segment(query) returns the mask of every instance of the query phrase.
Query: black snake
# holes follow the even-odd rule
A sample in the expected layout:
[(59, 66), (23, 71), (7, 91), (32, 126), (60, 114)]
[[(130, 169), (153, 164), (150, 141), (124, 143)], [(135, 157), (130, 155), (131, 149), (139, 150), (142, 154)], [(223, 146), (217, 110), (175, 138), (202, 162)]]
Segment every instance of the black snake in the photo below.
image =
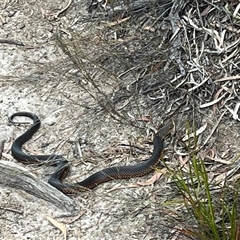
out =
[(80, 182), (72, 184), (66, 184), (61, 181), (68, 175), (69, 171), (69, 166), (68, 161), (61, 155), (31, 155), (27, 154), (22, 151), (22, 145), (32, 138), (32, 137), (38, 130), (40, 128), (41, 122), (37, 115), (27, 112), (17, 112), (9, 117), (9, 121), (13, 124), (13, 119), (17, 116), (23, 116), (31, 118), (33, 121), (33, 123), (27, 131), (16, 139), (13, 143), (11, 148), (12, 154), (17, 160), (28, 164), (35, 163), (33, 164), (49, 161), (50, 165), (57, 166), (57, 170), (49, 177), (48, 183), (55, 187), (62, 192), (66, 194), (71, 194), (93, 188), (102, 183), (115, 179), (128, 179), (128, 178), (144, 176), (150, 172), (155, 168), (159, 161), (159, 159), (164, 147), (163, 141), (163, 137), (167, 134), (172, 127), (172, 124), (167, 125), (158, 132), (154, 137), (153, 143), (154, 147), (153, 152), (150, 158), (144, 161), (133, 166), (119, 166), (106, 168), (89, 176), (89, 177)]

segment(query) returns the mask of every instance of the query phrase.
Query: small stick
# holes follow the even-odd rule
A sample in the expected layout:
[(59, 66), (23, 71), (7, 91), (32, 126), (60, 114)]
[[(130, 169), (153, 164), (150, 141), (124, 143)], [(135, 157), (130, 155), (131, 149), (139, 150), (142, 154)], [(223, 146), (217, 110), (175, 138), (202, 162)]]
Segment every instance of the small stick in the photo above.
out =
[(0, 43), (4, 43), (16, 45), (20, 46), (24, 46), (26, 45), (21, 42), (21, 41), (10, 39), (0, 39)]
[(0, 160), (2, 157), (3, 150), (4, 148), (5, 140), (1, 140), (3, 141), (0, 141)]

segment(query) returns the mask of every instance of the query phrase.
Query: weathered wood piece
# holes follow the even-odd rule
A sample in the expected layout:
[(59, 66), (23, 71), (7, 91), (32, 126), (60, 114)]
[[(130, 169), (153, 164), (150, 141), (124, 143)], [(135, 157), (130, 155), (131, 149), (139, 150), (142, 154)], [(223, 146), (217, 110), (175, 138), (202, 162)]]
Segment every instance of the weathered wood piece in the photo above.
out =
[(73, 200), (56, 189), (50, 185), (39, 180), (35, 175), (31, 173), (26, 169), (12, 162), (6, 161), (0, 161), (0, 185), (13, 188), (20, 189), (32, 195), (42, 199), (53, 204), (61, 209), (69, 212), (73, 212), (75, 208), (75, 204)]

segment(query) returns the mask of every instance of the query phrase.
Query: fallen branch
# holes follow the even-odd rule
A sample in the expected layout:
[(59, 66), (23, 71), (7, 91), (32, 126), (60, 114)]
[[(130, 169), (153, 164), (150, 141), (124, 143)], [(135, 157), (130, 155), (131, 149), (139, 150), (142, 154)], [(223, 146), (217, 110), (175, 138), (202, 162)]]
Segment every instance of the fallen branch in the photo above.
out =
[(70, 211), (68, 212), (73, 212), (75, 208), (75, 204), (73, 200), (68, 197), (50, 185), (39, 180), (36, 176), (31, 173), (26, 169), (12, 162), (6, 161), (0, 161), (0, 185), (13, 188), (20, 189), (32, 195), (42, 199), (49, 202), (63, 210)]

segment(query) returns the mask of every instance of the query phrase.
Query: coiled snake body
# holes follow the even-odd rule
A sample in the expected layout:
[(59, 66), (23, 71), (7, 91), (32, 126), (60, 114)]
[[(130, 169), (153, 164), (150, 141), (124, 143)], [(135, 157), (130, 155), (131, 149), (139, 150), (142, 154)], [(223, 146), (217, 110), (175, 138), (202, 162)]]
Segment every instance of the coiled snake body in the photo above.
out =
[(39, 129), (41, 124), (40, 120), (37, 115), (27, 112), (17, 112), (9, 117), (9, 121), (13, 123), (13, 119), (17, 116), (23, 116), (31, 118), (33, 121), (33, 123), (27, 131), (16, 139), (13, 143), (11, 148), (12, 154), (17, 160), (26, 163), (40, 163), (44, 161), (49, 161), (51, 166), (57, 166), (57, 170), (49, 177), (48, 183), (55, 187), (62, 192), (66, 194), (71, 194), (93, 188), (102, 183), (115, 179), (124, 179), (143, 176), (152, 171), (159, 161), (160, 156), (164, 147), (163, 144), (163, 138), (169, 131), (172, 125), (171, 124), (158, 133), (154, 137), (153, 143), (154, 147), (153, 152), (150, 158), (136, 165), (132, 166), (119, 166), (106, 168), (102, 170), (91, 175), (83, 181), (72, 184), (66, 184), (61, 181), (67, 176), (69, 172), (69, 168), (68, 161), (60, 155), (31, 155), (27, 154), (22, 151), (22, 145), (28, 141)]

